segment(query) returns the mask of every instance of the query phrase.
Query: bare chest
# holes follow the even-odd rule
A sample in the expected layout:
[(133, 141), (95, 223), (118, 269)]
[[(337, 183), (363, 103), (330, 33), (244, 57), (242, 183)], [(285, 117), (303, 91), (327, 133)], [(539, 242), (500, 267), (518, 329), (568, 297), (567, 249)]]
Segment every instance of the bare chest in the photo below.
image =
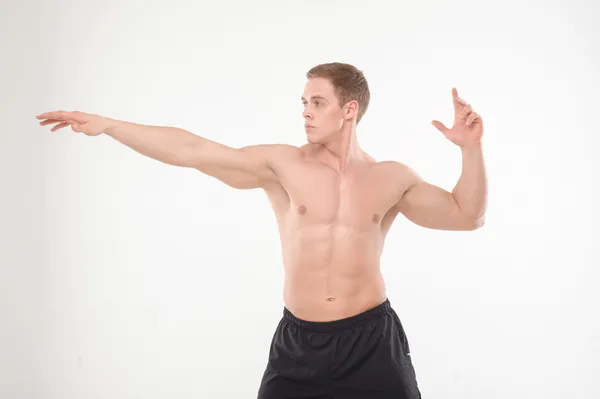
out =
[(356, 230), (370, 231), (379, 226), (384, 221), (399, 198), (399, 186), (393, 182), (386, 181), (385, 174), (375, 166), (354, 169), (341, 174), (326, 166), (306, 164), (292, 168), (282, 176), (282, 184), (289, 196), (289, 205), (286, 210), (285, 220), (292, 223), (296, 226), (309, 225), (340, 225), (350, 227)]

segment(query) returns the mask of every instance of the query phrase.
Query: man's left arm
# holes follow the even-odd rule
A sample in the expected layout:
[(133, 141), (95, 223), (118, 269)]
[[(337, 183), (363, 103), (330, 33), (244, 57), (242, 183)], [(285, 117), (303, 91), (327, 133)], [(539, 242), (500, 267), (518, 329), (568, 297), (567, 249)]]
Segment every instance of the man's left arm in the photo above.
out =
[(461, 148), (462, 152), (462, 173), (452, 193), (463, 215), (470, 219), (475, 221), (478, 226), (483, 225), (487, 202), (487, 181), (481, 144), (473, 146)]
[(473, 111), (471, 106), (458, 97), (457, 91), (453, 88), (452, 92), (455, 110), (455, 121), (451, 130), (438, 121), (432, 122), (448, 139), (461, 148), (462, 154), (462, 173), (452, 192), (447, 191), (439, 187), (427, 183), (409, 168), (404, 167), (403, 179), (410, 182), (407, 189), (402, 196), (396, 206), (398, 210), (414, 223), (427, 228), (446, 230), (473, 230), (483, 226), (487, 202), (487, 184), (481, 140), (483, 131), (481, 117)]

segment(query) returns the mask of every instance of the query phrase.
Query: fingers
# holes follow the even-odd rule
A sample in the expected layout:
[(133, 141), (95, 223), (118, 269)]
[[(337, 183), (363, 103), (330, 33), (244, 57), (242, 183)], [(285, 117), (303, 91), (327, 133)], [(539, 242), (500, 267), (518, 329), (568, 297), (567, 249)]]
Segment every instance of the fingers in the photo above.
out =
[(475, 120), (480, 119), (480, 115), (474, 112), (472, 106), (468, 104), (463, 100), (459, 98), (457, 94), (456, 89), (453, 89), (453, 94), (455, 97), (455, 104), (457, 103), (461, 105), (456, 109), (460, 110), (458, 114), (459, 119), (465, 121), (466, 125), (470, 126)]
[(480, 119), (480, 115), (478, 113), (474, 112), (472, 106), (468, 104), (461, 99), (457, 97), (455, 101), (461, 104), (458, 108), (459, 112), (458, 113), (458, 119), (464, 121), (467, 126), (470, 126), (475, 120)]
[(48, 119), (43, 121), (42, 121), (39, 123), (41, 126), (45, 126), (50, 124), (59, 123), (63, 121), (56, 119)]
[(66, 119), (66, 114), (68, 114), (67, 112), (63, 111), (54, 111), (52, 112), (44, 113), (36, 116), (37, 119), (47, 119), (62, 120)]
[(64, 122), (57, 125), (50, 129), (53, 131), (53, 132), (70, 125), (70, 123), (68, 122)]
[(467, 126), (471, 125), (472, 122), (476, 119), (480, 117), (475, 111), (474, 113), (472, 107), (469, 103), (461, 110), (460, 115), (460, 120), (464, 121)]
[(50, 131), (55, 131), (67, 126), (71, 124), (73, 122), (58, 120), (60, 119), (46, 119), (48, 120), (44, 120), (39, 123), (42, 127), (43, 126), (54, 124), (58, 124), (50, 129), (52, 130)]
[[(78, 112), (67, 112), (62, 110), (60, 111), (56, 111), (40, 114), (35, 117), (39, 120), (43, 120), (66, 121), (71, 120), (69, 121), (74, 121), (80, 124), (84, 124), (86, 121), (82, 119)], [(48, 123), (53, 123), (52, 121)]]
[(480, 118), (478, 114), (474, 113), (475, 116), (471, 117), (473, 110), (471, 105), (461, 98), (458, 95), (457, 89), (453, 87), (452, 91), (455, 108), (458, 114), (459, 118), (466, 121), (468, 126), (476, 119)]
[(430, 123), (440, 131), (445, 134), (447, 134), (447, 133), (450, 129), (447, 128), (442, 122), (435, 120), (434, 120)]
[[(36, 116), (37, 120), (41, 120), (40, 125), (43, 126), (54, 124), (57, 124), (49, 130), (54, 132), (68, 126), (78, 125), (82, 125), (86, 123), (82, 116), (78, 111), (68, 112), (60, 110), (62, 111), (57, 111), (45, 113)], [(72, 131), (76, 131), (74, 127)]]
[(452, 90), (453, 98), (453, 102), (454, 106), (455, 114), (457, 117), (459, 115), (461, 110), (467, 105), (466, 101), (459, 97), (457, 91), (454, 87)]
[(463, 120), (467, 118), (469, 114), (473, 112), (472, 106), (469, 104), (468, 104), (463, 107), (462, 108), (459, 115), (462, 120), (463, 118)]
[(466, 121), (466, 125), (469, 126), (475, 121), (475, 120), (480, 119), (480, 115), (478, 113), (474, 112), (470, 114)]

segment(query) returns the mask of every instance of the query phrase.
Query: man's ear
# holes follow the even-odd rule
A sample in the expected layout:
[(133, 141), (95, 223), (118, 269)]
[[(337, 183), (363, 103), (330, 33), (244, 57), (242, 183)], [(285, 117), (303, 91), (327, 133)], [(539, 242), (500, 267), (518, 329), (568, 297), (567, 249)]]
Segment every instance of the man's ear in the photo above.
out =
[(350, 120), (357, 116), (359, 107), (358, 103), (356, 100), (352, 100), (346, 104), (344, 108), (345, 110), (344, 114), (346, 119)]

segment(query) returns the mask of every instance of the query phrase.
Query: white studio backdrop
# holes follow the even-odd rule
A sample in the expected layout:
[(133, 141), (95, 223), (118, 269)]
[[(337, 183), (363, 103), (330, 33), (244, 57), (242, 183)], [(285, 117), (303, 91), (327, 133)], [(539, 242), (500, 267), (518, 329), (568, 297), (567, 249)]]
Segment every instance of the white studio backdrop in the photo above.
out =
[(234, 147), (263, 143), (304, 144), (301, 98), (307, 69), (324, 62), (348, 62), (363, 70), (371, 87), (372, 103), (357, 131), (360, 145), (378, 160), (394, 159), (407, 164), (429, 181), (451, 191), (461, 172), (460, 151), (430, 124), (433, 119), (452, 125), (452, 86), (484, 120), (484, 147), (489, 183), (487, 225), (473, 233), (424, 230), (399, 215), (387, 238), (381, 263), (390, 299), (406, 329), (423, 398), (599, 398), (600, 388), (594, 381), (600, 371), (599, 278), (598, 232), (598, 128), (600, 51), (599, 4), (592, 1), (477, 2), (277, 1), (170, 2), (142, 1), (3, 1), (1, 10), (2, 178), (0, 246), (0, 399), (255, 398), (273, 333), (282, 313), (283, 270), (276, 223), (265, 194), (259, 190), (238, 191), (193, 170), (170, 166), (142, 156), (107, 136), (89, 137), (64, 129), (54, 133), (38, 125), (34, 115), (52, 110), (77, 110), (149, 125), (176, 126)]

